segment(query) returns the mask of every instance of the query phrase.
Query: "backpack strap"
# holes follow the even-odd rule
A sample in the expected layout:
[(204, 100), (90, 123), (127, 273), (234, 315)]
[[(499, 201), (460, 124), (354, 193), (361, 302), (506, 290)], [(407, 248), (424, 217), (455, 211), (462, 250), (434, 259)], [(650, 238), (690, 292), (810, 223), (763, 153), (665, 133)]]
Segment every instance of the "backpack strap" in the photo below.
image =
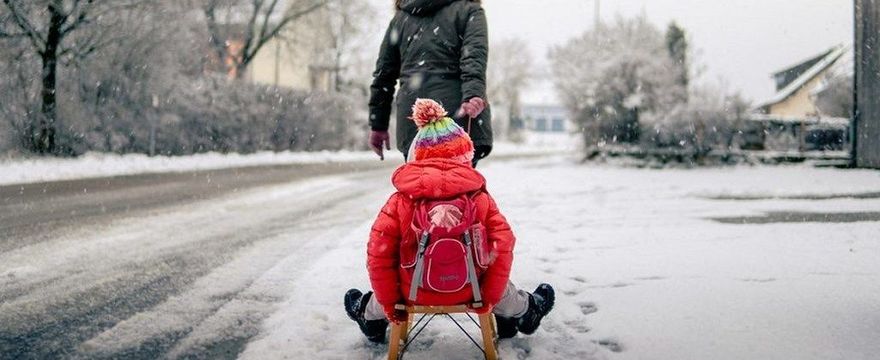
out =
[(472, 287), (472, 294), (474, 299), (473, 308), (479, 308), (483, 306), (479, 281), (476, 272), (472, 242), (470, 230), (467, 230), (463, 233), (466, 251), (466, 257), (468, 277)]
[(430, 231), (423, 231), (418, 245), (418, 249), (416, 257), (416, 263), (410, 289), (409, 298), (410, 302), (416, 302), (417, 290), (422, 284), (424, 268), (424, 254), (430, 238)]

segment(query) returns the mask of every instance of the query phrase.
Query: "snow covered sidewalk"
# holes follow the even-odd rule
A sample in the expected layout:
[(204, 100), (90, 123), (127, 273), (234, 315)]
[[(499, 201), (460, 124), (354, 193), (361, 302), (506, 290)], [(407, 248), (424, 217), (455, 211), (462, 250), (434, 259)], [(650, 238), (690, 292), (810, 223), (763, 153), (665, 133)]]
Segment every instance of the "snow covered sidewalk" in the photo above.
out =
[[(502, 341), (499, 348), (504, 359), (873, 359), (880, 349), (880, 246), (877, 242), (880, 227), (880, 172), (792, 167), (740, 167), (687, 170), (651, 170), (575, 164), (564, 157), (490, 163), (483, 170), (490, 188), (518, 236), (512, 280), (528, 289), (547, 281), (557, 288), (557, 306), (536, 335)], [(262, 329), (240, 356), (247, 359), (290, 359), (309, 358), (346, 359), (383, 358), (385, 347), (368, 344), (342, 310), (342, 294), (350, 287), (368, 288), (363, 253), (371, 219), (350, 224), (348, 233), (333, 250), (326, 252), (292, 284), (290, 296), (262, 325)], [(407, 357), (415, 359), (471, 359), (478, 355), (452, 326), (437, 319)], [(378, 201), (351, 209), (355, 213), (375, 212), (382, 204)], [(826, 200), (807, 199), (821, 194)]]
[[(18, 184), (153, 173), (170, 173), (261, 166), (303, 164), (334, 163), (362, 161), (377, 161), (377, 157), (372, 151), (271, 152), (265, 151), (252, 154), (236, 154), (207, 153), (184, 156), (159, 156), (151, 157), (141, 154), (130, 154), (122, 155), (102, 153), (88, 153), (77, 158), (0, 159), (0, 185)], [(507, 156), (544, 154), (565, 151), (571, 152), (574, 140), (569, 135), (561, 134), (554, 137), (542, 136), (535, 136), (523, 144), (517, 144), (501, 142), (496, 144), (493, 156)], [(387, 157), (392, 161), (397, 161), (401, 157), (399, 152), (393, 151)]]

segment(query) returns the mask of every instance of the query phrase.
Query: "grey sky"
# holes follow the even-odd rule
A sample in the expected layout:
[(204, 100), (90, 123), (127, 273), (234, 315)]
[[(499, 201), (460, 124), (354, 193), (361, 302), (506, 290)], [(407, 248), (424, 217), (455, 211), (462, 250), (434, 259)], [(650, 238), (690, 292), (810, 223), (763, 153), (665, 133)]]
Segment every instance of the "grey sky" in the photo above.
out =
[[(703, 81), (715, 81), (722, 77), (732, 90), (739, 89), (747, 97), (759, 101), (770, 97), (774, 91), (770, 73), (828, 49), (836, 44), (852, 42), (852, 0), (736, 0), (724, 1), (702, 0), (602, 0), (602, 20), (611, 22), (616, 15), (636, 16), (644, 11), (650, 21), (663, 28), (674, 19), (688, 31), (692, 45), (697, 51), (697, 62), (704, 67)], [(492, 38), (520, 37), (529, 42), (536, 59), (541, 60), (541, 66), (547, 66), (543, 61), (549, 49), (591, 28), (593, 23), (594, 0), (484, 0)], [(545, 94), (550, 86), (537, 84), (527, 97), (531, 100), (549, 101), (552, 97)], [(370, 0), (382, 8), (382, 26), (386, 25), (391, 13), (391, 0)]]

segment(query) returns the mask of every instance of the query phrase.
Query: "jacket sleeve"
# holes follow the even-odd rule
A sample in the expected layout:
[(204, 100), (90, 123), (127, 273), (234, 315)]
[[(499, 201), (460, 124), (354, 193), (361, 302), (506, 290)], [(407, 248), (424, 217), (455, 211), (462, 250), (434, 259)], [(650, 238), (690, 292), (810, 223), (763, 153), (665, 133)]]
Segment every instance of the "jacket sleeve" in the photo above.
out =
[(486, 76), (488, 56), (488, 38), (487, 23), (484, 11), (479, 5), (475, 4), (469, 7), (470, 11), (467, 15), (464, 32), (460, 63), (462, 86), (463, 102), (475, 97), (486, 99)]
[(398, 225), (398, 210), (399, 194), (391, 196), (382, 209), (372, 227), (367, 248), (367, 266), (372, 288), (378, 302), (387, 308), (397, 303), (401, 297), (399, 286), (400, 279), (398, 270), (399, 260), (399, 248), (402, 234)]
[(487, 194), (489, 203), (486, 221), (484, 225), (487, 231), (489, 241), (495, 256), (494, 260), (482, 276), (481, 281), (481, 289), (483, 296), (485, 302), (492, 306), (499, 302), (507, 286), (513, 260), (513, 251), (515, 244), (515, 237), (506, 219), (500, 212), (494, 200), (491, 196)]
[(390, 23), (381, 46), (371, 86), (371, 93), (369, 103), (370, 113), (369, 124), (372, 130), (383, 131), (388, 131), (396, 83), (400, 74), (401, 60), (399, 48), (400, 40), (400, 30), (397, 25), (397, 16)]

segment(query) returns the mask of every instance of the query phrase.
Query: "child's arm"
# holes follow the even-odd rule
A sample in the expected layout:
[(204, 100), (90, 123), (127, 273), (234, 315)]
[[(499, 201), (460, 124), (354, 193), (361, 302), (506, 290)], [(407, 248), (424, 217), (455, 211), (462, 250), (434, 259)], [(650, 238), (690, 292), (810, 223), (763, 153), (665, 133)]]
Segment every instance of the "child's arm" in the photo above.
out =
[(486, 228), (490, 245), (495, 256), (494, 260), (489, 266), (486, 272), (482, 275), (481, 282), (481, 289), (484, 301), (492, 307), (499, 302), (508, 284), (513, 258), (513, 251), (515, 243), (515, 237), (507, 221), (498, 208), (493, 198), (487, 194), (489, 204), (487, 214), (486, 220), (484, 224)]
[(393, 194), (382, 209), (372, 227), (367, 249), (367, 267), (375, 298), (385, 309), (386, 314), (393, 313), (393, 306), (401, 300), (399, 285), (400, 280), (398, 271), (399, 261), (399, 244), (401, 240), (401, 232), (398, 225), (398, 207), (400, 199), (398, 194)]

